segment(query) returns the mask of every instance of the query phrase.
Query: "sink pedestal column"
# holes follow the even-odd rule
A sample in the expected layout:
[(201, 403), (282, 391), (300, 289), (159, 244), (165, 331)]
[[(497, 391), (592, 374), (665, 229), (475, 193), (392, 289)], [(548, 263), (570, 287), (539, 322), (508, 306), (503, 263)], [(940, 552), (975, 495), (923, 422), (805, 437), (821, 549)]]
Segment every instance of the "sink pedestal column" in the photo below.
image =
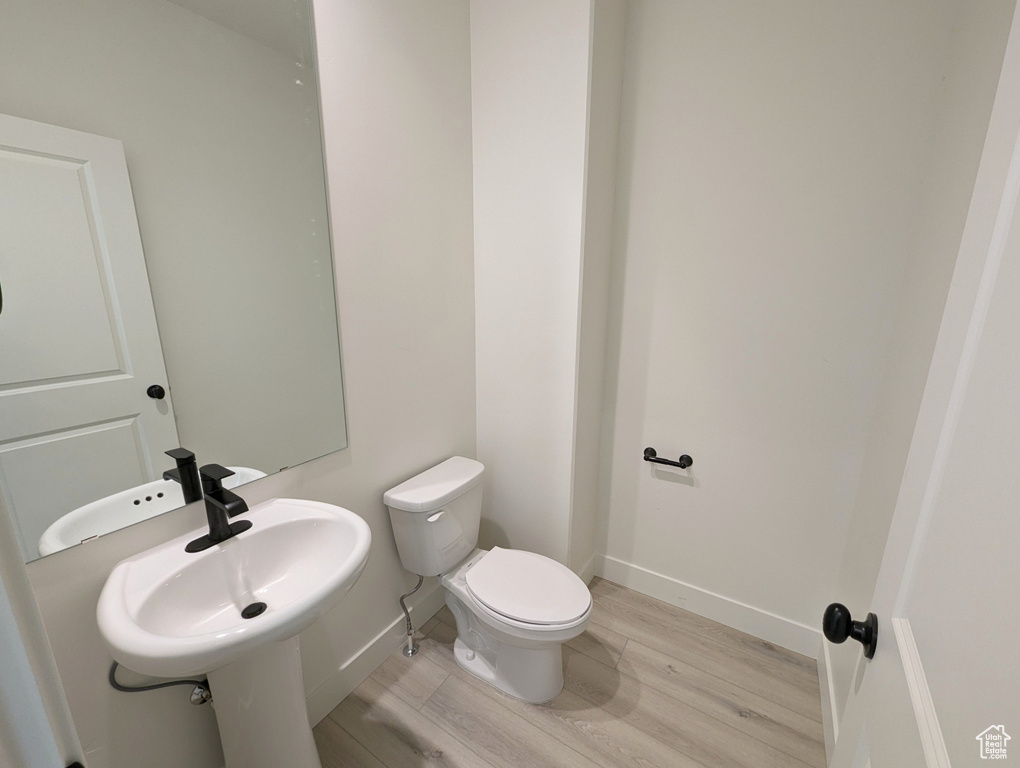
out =
[(307, 714), (298, 640), (297, 636), (284, 641), (268, 643), (230, 664), (208, 673), (227, 768), (321, 768)]

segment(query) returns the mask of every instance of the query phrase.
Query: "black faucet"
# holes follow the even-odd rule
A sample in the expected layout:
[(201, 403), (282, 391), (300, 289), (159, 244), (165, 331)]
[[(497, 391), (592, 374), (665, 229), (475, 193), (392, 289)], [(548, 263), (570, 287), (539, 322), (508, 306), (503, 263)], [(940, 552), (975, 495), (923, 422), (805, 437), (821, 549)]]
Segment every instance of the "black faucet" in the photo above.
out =
[(249, 510), (244, 500), (229, 490), (223, 488), (221, 480), (234, 474), (231, 470), (216, 464), (202, 466), (199, 472), (204, 495), (210, 533), (190, 542), (186, 546), (186, 551), (190, 553), (202, 551), (230, 538), (252, 527), (252, 522), (248, 519), (229, 524), (228, 519)]
[(199, 472), (194, 453), (180, 446), (164, 453), (174, 459), (177, 465), (175, 469), (168, 470), (163, 473), (163, 480), (172, 480), (181, 484), (185, 503), (189, 504), (195, 501), (202, 499), (203, 495)]

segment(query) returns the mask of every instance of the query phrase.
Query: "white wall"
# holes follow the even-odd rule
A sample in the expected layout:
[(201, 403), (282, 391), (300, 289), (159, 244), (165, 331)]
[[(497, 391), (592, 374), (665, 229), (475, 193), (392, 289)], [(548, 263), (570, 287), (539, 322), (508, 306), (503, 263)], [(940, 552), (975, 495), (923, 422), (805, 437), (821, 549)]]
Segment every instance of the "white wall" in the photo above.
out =
[[(830, 599), (889, 343), (888, 336), (917, 218), (955, 4), (906, 1), (845, 6), (790, 0), (761, 6), (633, 1), (629, 6), (615, 240), (602, 509), (602, 573), (808, 653), (814, 653), (821, 610)], [(645, 445), (670, 458), (688, 452), (695, 460), (690, 473), (656, 469), (640, 460)]]
[[(41, 0), (6, 4), (0, 32), (0, 112), (119, 139), (124, 143), (181, 443), (198, 453), (200, 461), (251, 466), (268, 472), (318, 456), (344, 444), (344, 427), (326, 213), (321, 184), (322, 164), (315, 78), (308, 66), (165, 0), (92, 0), (86, 4)], [(173, 465), (161, 452), (174, 445), (157, 447), (156, 467)], [(282, 405), (267, 412), (261, 404), (270, 397)]]
[(601, 446), (610, 264), (625, 35), (625, 0), (593, 0), (589, 47), (588, 119), (580, 301), (576, 353), (575, 408), (572, 494), (570, 505), (568, 565), (586, 580), (593, 574), (598, 510), (599, 468)]
[[(839, 571), (830, 599), (846, 603), (853, 615), (866, 613), (870, 606), (945, 303), (970, 202), (1015, 4), (1014, 0), (958, 4), (951, 45), (940, 98), (933, 152), (921, 199), (922, 206), (899, 299), (895, 322), (890, 329), (891, 343), (887, 366), (872, 421)], [(836, 711), (842, 716), (860, 648), (846, 645), (829, 645)]]
[(588, 102), (590, 4), (588, 0), (527, 0), (510, 4), (494, 0), (471, 0), (471, 53), (476, 329), (477, 425), (478, 457), (486, 466), (484, 513), (481, 532), (481, 546), (501, 545), (536, 551), (566, 563), (569, 555), (579, 310), (580, 301)]
[[(399, 645), (403, 622), (396, 598), (415, 582), (400, 566), (381, 494), (391, 486), (453, 454), (475, 455), (469, 34), (467, 2), (406, 3), (402, 0), (331, 0), (317, 4), (317, 33), (343, 341), (350, 448), (246, 486), (242, 494), (251, 504), (273, 496), (296, 496), (341, 504), (366, 518), (373, 532), (372, 555), (360, 581), (335, 610), (301, 636), (306, 688), (313, 711), (320, 715), (361, 679), (359, 665), (343, 666), (380, 635), (386, 654)], [(105, 681), (110, 658), (103, 648), (94, 619), (96, 599), (108, 572), (121, 558), (205, 523), (198, 504), (31, 564), (29, 573), (91, 768), (131, 768), (144, 763), (166, 767), (211, 768), (222, 763), (212, 711), (189, 705), (185, 688), (132, 695), (115, 693)], [(422, 598), (437, 584), (430, 580)]]
[(83, 753), (74, 728), (53, 657), (40, 616), (34, 601), (9, 512), (0, 497), (0, 665), (4, 673), (0, 676), (0, 765), (22, 768), (49, 768), (59, 763), (68, 764), (81, 757)]

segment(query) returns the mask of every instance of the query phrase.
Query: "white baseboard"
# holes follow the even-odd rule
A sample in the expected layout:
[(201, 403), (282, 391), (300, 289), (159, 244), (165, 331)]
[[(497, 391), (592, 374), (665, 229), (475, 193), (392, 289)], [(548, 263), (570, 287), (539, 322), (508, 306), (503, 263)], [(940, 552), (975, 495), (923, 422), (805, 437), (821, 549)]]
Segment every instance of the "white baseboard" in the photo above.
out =
[(578, 577), (586, 584), (590, 584), (590, 583), (597, 573), (595, 571), (597, 554), (593, 552), (587, 561), (578, 573)]
[(606, 555), (596, 554), (595, 574), (608, 580), (760, 638), (777, 645), (813, 658), (816, 656), (821, 634), (819, 630), (786, 618)]
[(910, 694), (927, 768), (950, 768), (949, 756), (919, 653), (909, 620), (901, 618), (892, 618), (891, 622)]
[[(401, 611), (392, 622), (335, 671), (313, 691), (306, 694), (306, 702), (309, 713), (309, 721), (314, 727), (406, 640), (404, 615)], [(419, 627), (441, 609), (445, 603), (445, 590), (437, 580), (430, 591), (425, 593), (409, 608), (415, 626)]]
[(837, 702), (835, 696), (835, 687), (832, 672), (832, 663), (828, 643), (823, 636), (820, 640), (816, 657), (818, 666), (818, 673), (821, 699), (822, 719), (827, 762), (831, 761), (839, 731)]

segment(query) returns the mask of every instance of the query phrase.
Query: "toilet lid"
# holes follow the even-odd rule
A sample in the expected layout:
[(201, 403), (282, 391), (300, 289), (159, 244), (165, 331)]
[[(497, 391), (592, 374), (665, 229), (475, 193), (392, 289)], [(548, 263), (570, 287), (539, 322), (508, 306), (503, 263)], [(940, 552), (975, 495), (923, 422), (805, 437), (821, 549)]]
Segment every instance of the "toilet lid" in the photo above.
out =
[(591, 606), (591, 597), (587, 586), (570, 570), (558, 562), (537, 553), (495, 547), (466, 572), (467, 589), (473, 597), (492, 610), (509, 618), (528, 623), (549, 625), (572, 622), (582, 616)]

